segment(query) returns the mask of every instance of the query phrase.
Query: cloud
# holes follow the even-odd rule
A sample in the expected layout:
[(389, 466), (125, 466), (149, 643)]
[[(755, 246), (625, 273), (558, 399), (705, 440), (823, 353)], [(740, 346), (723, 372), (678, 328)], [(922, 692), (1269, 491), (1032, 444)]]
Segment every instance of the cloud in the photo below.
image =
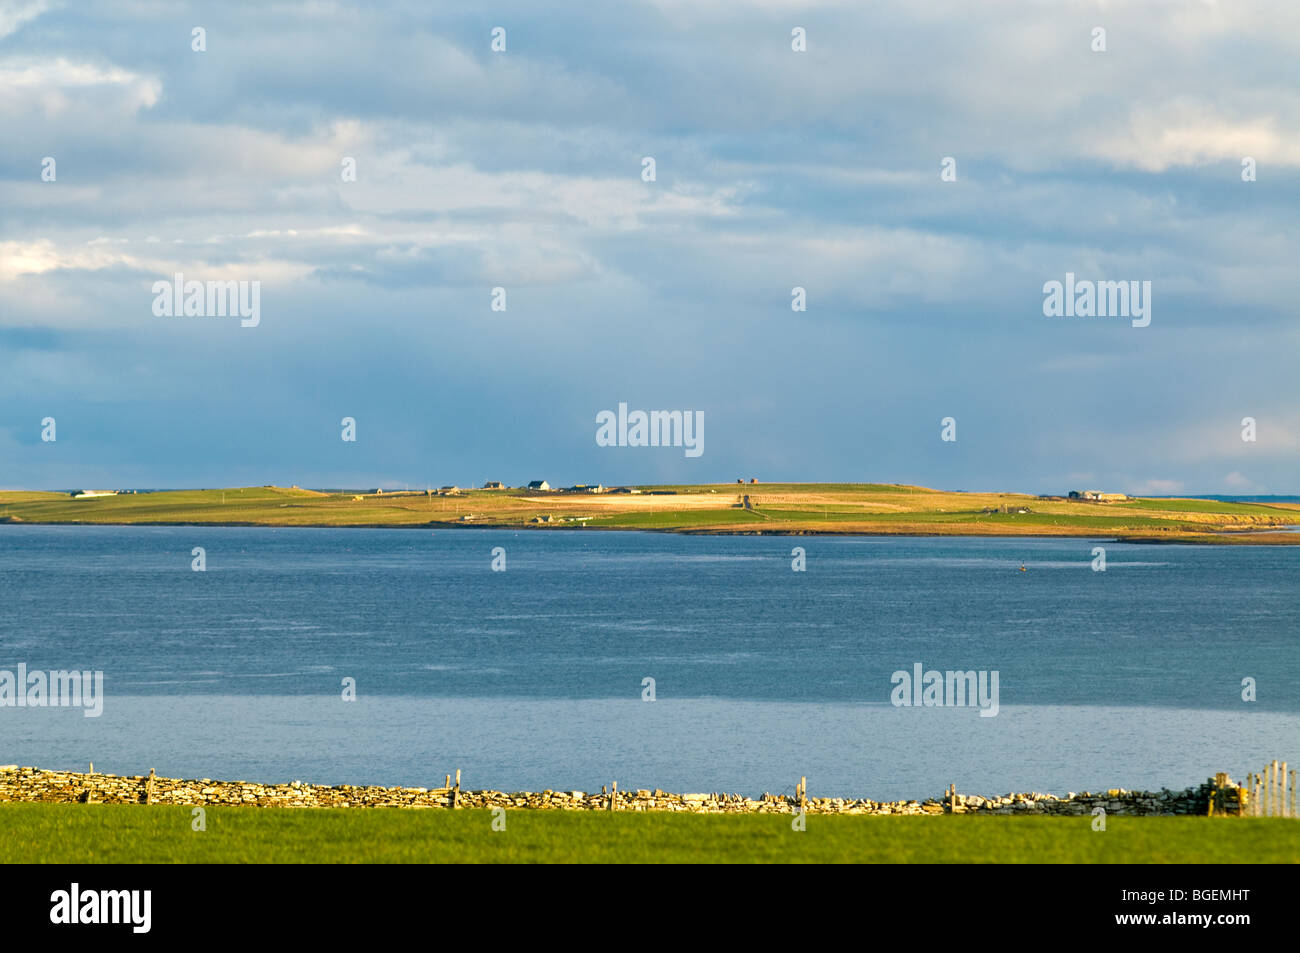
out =
[(156, 106), (162, 94), (162, 85), (158, 79), (115, 66), (102, 66), (61, 57), (54, 58), (10, 57), (0, 60), (0, 115), (10, 118), (25, 115), (35, 108), (45, 120), (53, 120), (90, 109), (101, 110), (107, 108), (124, 113), (131, 113)]
[[(209, 52), (191, 52), (188, 32), (150, 1), (76, 7), (0, 2), (0, 183), (0, 351), (9, 363), (13, 414), (73, 395), (95, 427), (81, 430), (83, 460), (138, 466), (155, 484), (265, 465), (425, 479), (429, 468), (524, 459), (563, 480), (638, 479), (593, 449), (585, 420), (613, 401), (707, 409), (720, 479), (760, 466), (766, 478), (838, 478), (870, 471), (882, 480), (1059, 490), (1060, 474), (1085, 473), (1093, 485), (1212, 487), (1228, 469), (1272, 486), (1292, 485), (1300, 452), (1294, 303), (1300, 296), (1291, 221), (1300, 185), (1300, 102), (1291, 73), (1300, 48), (1300, 6), (1265, 1), (1245, 13), (1195, 4), (817, 2), (536, 4), (506, 0), (492, 14), (450, 8), (434, 20), (415, 3), (224, 3), (205, 12)], [(149, 286), (179, 271), (194, 279), (261, 279), (265, 322), (256, 331), (152, 318)], [(1153, 281), (1152, 327), (1043, 318), (1041, 285), (1064, 275)], [(340, 462), (309, 422), (342, 404), (382, 421), (364, 462)], [(177, 452), (138, 435), (176, 425), (173, 393), (193, 393), (184, 413), (221, 438)], [(935, 420), (957, 411), (962, 421), (958, 453), (931, 440)], [(240, 421), (263, 406), (283, 408), (284, 429), (250, 428)], [(18, 453), (12, 467), (40, 486), (49, 459)], [(1260, 420), (1258, 444), (1243, 444), (1236, 421), (1251, 412)], [(1087, 41), (1097, 21), (1108, 26), (1109, 52), (1093, 55)], [(488, 29), (507, 25), (509, 52), (491, 53)], [(1240, 181), (1241, 155), (1259, 159), (1259, 182)], [(490, 288), (507, 287), (509, 311), (488, 311)], [(808, 53), (790, 51), (792, 26), (808, 29)], [(790, 311), (791, 287), (807, 289), (808, 312)], [(39, 179), (44, 155), (58, 158), (58, 181)], [(642, 156), (657, 158), (657, 182), (641, 181)], [(956, 157), (957, 181), (939, 180), (942, 157)], [(700, 475), (660, 460), (663, 479)], [(341, 180), (343, 157), (356, 159), (357, 181)]]
[(1224, 476), (1222, 482), (1224, 487), (1231, 492), (1242, 494), (1258, 494), (1266, 492), (1266, 488), (1237, 471), (1233, 471)]
[(0, 40), (16, 32), (25, 24), (37, 18), (51, 8), (52, 4), (47, 0), (1, 0), (0, 5)]
[(1185, 486), (1184, 481), (1162, 478), (1150, 478), (1131, 485), (1128, 492), (1138, 495), (1172, 495), (1182, 492)]
[(1225, 161), (1237, 164), (1245, 157), (1252, 157), (1262, 164), (1300, 166), (1300, 139), (1293, 130), (1300, 113), (1295, 100), (1274, 105), (1288, 106), (1291, 112), (1291, 133), (1279, 128), (1280, 120), (1277, 115), (1258, 115), (1240, 118), (1223, 115), (1222, 110), (1206, 102), (1176, 101), (1160, 107), (1136, 106), (1124, 130), (1083, 143), (1089, 154), (1151, 172), (1162, 172), (1174, 166), (1196, 166)]

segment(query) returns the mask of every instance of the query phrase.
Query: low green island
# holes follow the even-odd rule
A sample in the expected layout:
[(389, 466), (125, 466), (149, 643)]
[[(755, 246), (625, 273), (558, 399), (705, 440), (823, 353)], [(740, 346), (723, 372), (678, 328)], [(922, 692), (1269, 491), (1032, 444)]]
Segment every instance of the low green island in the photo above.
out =
[(550, 530), (602, 529), (724, 534), (1106, 537), (1125, 541), (1273, 545), (1300, 545), (1300, 504), (1281, 502), (1232, 502), (1203, 499), (1146, 498), (1104, 494), (1104, 500), (991, 492), (956, 492), (893, 484), (807, 483), (738, 483), (553, 489), (529, 488), (332, 491), (270, 486), (143, 492), (73, 494), (43, 491), (0, 491), (0, 524), (223, 525), (329, 527), (480, 527)]

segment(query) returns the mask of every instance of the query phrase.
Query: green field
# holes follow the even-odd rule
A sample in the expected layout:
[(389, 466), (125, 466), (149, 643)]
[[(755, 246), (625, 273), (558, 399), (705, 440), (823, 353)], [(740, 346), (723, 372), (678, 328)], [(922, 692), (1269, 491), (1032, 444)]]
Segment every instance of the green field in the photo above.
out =
[(421, 492), (321, 492), (296, 488), (256, 487), (157, 492), (75, 500), (62, 493), (0, 490), (0, 523), (250, 525), (274, 526), (469, 527), (552, 530), (627, 529), (706, 533), (1034, 536), (1106, 537), (1144, 541), (1300, 545), (1300, 533), (1281, 530), (1300, 523), (1300, 504), (1231, 503), (1207, 500), (1138, 498), (1108, 503), (1004, 493), (954, 492), (887, 484), (711, 484), (686, 486), (644, 486), (635, 494), (540, 493), (521, 490), (469, 490), (445, 495)]
[(1300, 822), (1295, 820), (1180, 817), (1109, 817), (1105, 832), (1092, 831), (1092, 817), (935, 816), (807, 816), (806, 831), (792, 831), (790, 815), (721, 815), (539, 811), (512, 811), (505, 816), (506, 830), (493, 831), (491, 812), (481, 810), (311, 809), (206, 808), (206, 831), (192, 831), (192, 808), (173, 806), (0, 803), (0, 863), (453, 863), (457, 862), (558, 863), (595, 862), (646, 863), (719, 862), (750, 863), (1300, 863)]

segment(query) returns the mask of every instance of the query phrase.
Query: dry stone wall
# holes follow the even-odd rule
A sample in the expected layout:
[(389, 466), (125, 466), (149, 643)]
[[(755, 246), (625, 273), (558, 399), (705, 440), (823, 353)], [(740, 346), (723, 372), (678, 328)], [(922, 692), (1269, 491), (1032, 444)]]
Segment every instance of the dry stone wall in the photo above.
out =
[(1222, 773), (1193, 789), (1154, 792), (1114, 789), (1101, 793), (1071, 793), (1064, 797), (1035, 793), (987, 797), (946, 791), (941, 799), (884, 802), (864, 799), (804, 797), (785, 794), (766, 794), (756, 799), (734, 794), (706, 793), (677, 794), (654, 790), (584, 792), (578, 791), (509, 792), (461, 790), (457, 785), (429, 789), (373, 786), (325, 786), (300, 783), (272, 784), (204, 779), (184, 780), (142, 775), (127, 777), (107, 774), (54, 771), (10, 765), (0, 767), (0, 801), (88, 803), (141, 803), (214, 806), (353, 808), (478, 808), (647, 811), (703, 813), (795, 813), (802, 805), (809, 814), (910, 815), (954, 813), (1020, 815), (1087, 815), (1100, 806), (1108, 815), (1239, 815), (1245, 806), (1246, 790)]

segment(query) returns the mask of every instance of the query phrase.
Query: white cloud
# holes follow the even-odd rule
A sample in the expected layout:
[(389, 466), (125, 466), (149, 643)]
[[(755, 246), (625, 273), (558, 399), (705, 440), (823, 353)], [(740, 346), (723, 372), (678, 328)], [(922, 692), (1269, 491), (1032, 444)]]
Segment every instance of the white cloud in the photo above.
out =
[[(1260, 164), (1300, 165), (1300, 138), (1279, 128), (1280, 122), (1276, 115), (1233, 117), (1207, 104), (1189, 101), (1177, 101), (1158, 107), (1143, 106), (1135, 108), (1125, 129), (1116, 134), (1094, 129), (1078, 143), (1089, 154), (1152, 172), (1161, 172), (1174, 166), (1193, 166), (1228, 160), (1237, 163), (1244, 157), (1254, 157)], [(1293, 101), (1276, 104), (1296, 109)]]
[(50, 0), (1, 0), (0, 5), (0, 40), (18, 30), (26, 23), (37, 18), (51, 8)]
[(1223, 478), (1223, 484), (1229, 491), (1244, 494), (1259, 494), (1265, 491), (1264, 487), (1237, 471), (1233, 471)]
[[(79, 101), (86, 90), (99, 89), (113, 93), (111, 103), (129, 112), (155, 106), (163, 93), (160, 79), (115, 66), (106, 67), (59, 57), (53, 58), (11, 57), (0, 62), (0, 113), (11, 116), (30, 111), (33, 105), (37, 106), (47, 119), (56, 118), (65, 113), (85, 108), (89, 104)], [(98, 100), (92, 105), (101, 109), (105, 103)]]

